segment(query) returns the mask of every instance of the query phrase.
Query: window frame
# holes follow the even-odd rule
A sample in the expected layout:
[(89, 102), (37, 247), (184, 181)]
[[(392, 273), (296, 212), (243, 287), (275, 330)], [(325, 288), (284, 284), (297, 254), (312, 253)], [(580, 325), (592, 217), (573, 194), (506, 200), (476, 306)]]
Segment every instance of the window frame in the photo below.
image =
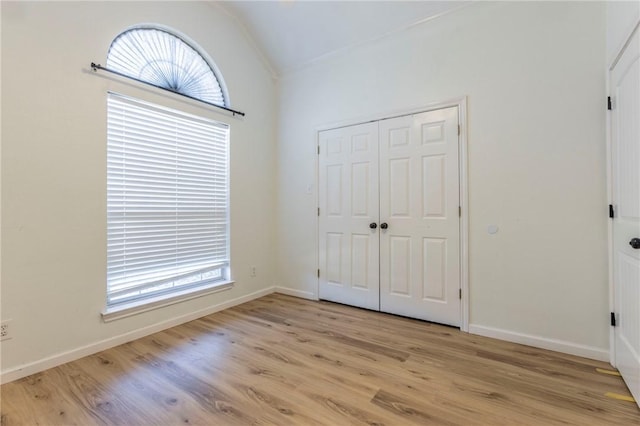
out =
[[(209, 107), (205, 107), (189, 99), (182, 99), (171, 94), (164, 94), (154, 90), (149, 91), (140, 86), (128, 84), (114, 80), (109, 85), (107, 92), (134, 99), (139, 102), (155, 104), (156, 107), (164, 108), (187, 115), (193, 115), (201, 119), (214, 121), (226, 125), (228, 134), (226, 149), (226, 207), (225, 211), (226, 221), (226, 237), (227, 262), (222, 278), (204, 281), (183, 286), (178, 286), (168, 290), (118, 303), (108, 303), (108, 286), (105, 279), (105, 308), (101, 314), (104, 322), (108, 322), (140, 313), (233, 288), (234, 283), (232, 279), (230, 202), (231, 182), (230, 164), (231, 134), (232, 127), (228, 120), (220, 120), (226, 115), (218, 113)], [(186, 40), (174, 31), (154, 24), (153, 28), (169, 32), (177, 37), (181, 38), (201, 54), (202, 51), (193, 42)], [(216, 71), (215, 76), (219, 80), (227, 104), (229, 99), (226, 87), (220, 73)], [(216, 70), (215, 64), (204, 54), (204, 59)]]
[[(232, 288), (234, 283), (231, 279), (230, 236), (231, 231), (230, 222), (230, 181), (229, 156), (231, 132), (231, 126), (217, 119), (179, 110), (161, 105), (154, 104), (148, 101), (114, 92), (109, 90), (108, 95), (124, 99), (128, 102), (145, 105), (182, 116), (189, 116), (199, 121), (204, 120), (226, 129), (226, 144), (225, 175), (224, 220), (226, 231), (224, 237), (227, 263), (222, 269), (222, 277), (215, 279), (207, 279), (181, 286), (175, 286), (169, 289), (152, 292), (147, 295), (141, 295), (119, 302), (109, 303), (109, 284), (107, 280), (106, 293), (107, 299), (106, 308), (102, 315), (105, 322), (125, 316), (190, 299), (223, 290)], [(180, 276), (174, 276), (164, 281), (178, 280)], [(155, 282), (156, 286), (160, 285), (163, 280)], [(107, 216), (107, 226), (110, 220)], [(106, 241), (109, 243), (109, 236)]]

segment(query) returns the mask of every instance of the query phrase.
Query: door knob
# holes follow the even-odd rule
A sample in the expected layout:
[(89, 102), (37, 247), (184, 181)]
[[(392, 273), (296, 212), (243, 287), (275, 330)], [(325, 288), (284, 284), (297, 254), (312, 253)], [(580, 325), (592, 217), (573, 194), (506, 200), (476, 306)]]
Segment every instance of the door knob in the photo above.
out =
[[(629, 243), (633, 249), (640, 249), (640, 238), (632, 238), (630, 242)], [(381, 226), (382, 228), (382, 225)]]
[(369, 226), (371, 229), (375, 229), (377, 228), (377, 224), (374, 222), (373, 222), (369, 224)]
[(382, 229), (386, 229), (388, 228), (388, 224), (383, 222), (383, 223), (380, 224), (380, 228)]

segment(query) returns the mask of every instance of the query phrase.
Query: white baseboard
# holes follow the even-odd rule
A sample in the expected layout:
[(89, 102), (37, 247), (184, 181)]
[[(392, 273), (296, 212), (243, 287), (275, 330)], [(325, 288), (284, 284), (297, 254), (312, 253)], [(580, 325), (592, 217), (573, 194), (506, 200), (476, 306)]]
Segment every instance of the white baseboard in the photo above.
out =
[(609, 351), (605, 349), (548, 338), (509, 331), (480, 325), (469, 324), (469, 333), (498, 339), (530, 346), (559, 352), (607, 362), (609, 361)]
[(274, 292), (282, 294), (296, 297), (311, 300), (318, 300), (318, 299), (313, 292), (304, 291), (285, 287), (276, 286), (274, 288)]
[(216, 305), (212, 306), (139, 329), (65, 352), (60, 353), (34, 362), (29, 363), (4, 371), (0, 372), (0, 383), (7, 383), (57, 366), (113, 347), (196, 319), (264, 296), (273, 293), (277, 287), (269, 287), (250, 294), (226, 301)]

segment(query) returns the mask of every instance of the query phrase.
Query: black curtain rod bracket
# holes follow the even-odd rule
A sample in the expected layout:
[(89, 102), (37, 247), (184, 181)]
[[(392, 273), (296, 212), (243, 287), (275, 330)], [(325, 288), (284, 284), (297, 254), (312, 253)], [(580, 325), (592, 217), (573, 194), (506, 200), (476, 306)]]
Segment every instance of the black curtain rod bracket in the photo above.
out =
[(116, 75), (125, 78), (166, 91), (170, 92), (174, 94), (182, 96), (195, 101), (203, 103), (207, 105), (227, 111), (233, 114), (233, 116), (238, 115), (244, 117), (246, 113), (229, 108), (199, 99), (164, 87), (130, 76), (108, 68), (102, 66), (102, 65), (91, 62), (91, 68), (95, 73), (99, 70), (105, 71)]

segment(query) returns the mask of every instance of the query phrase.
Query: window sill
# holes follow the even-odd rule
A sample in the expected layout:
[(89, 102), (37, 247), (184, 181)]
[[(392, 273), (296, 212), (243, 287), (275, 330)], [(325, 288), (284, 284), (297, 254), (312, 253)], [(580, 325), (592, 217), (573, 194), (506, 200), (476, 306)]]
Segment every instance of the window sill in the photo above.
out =
[(139, 314), (188, 300), (230, 289), (234, 287), (234, 281), (222, 281), (196, 288), (161, 296), (137, 301), (105, 309), (101, 314), (102, 318), (105, 323)]

